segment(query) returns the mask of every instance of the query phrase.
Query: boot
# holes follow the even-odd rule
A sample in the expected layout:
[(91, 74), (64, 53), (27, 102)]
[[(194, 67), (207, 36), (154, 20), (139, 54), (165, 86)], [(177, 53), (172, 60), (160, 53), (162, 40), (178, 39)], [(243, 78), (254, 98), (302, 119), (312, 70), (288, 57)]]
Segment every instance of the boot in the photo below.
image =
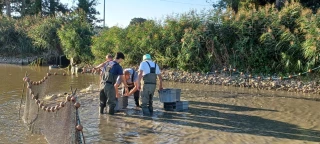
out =
[(99, 113), (102, 114), (104, 113), (104, 107), (101, 107), (100, 105), (99, 109)]
[(142, 107), (143, 116), (150, 116), (150, 112), (148, 108), (146, 107)]
[(153, 115), (153, 107), (149, 107), (149, 111), (151, 116)]
[(115, 107), (113, 106), (108, 106), (108, 112), (110, 115), (114, 115), (115, 111)]

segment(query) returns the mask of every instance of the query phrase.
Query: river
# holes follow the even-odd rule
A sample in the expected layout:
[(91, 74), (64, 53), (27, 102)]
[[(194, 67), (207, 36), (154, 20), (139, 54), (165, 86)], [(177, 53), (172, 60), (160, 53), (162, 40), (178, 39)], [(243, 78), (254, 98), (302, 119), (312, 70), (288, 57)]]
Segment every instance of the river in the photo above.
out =
[[(85, 94), (80, 100), (81, 104), (80, 115), (87, 143), (144, 143), (148, 144), (153, 143), (159, 144), (164, 143), (174, 144), (179, 143), (187, 143), (248, 144), (290, 143), (291, 144), (320, 143), (320, 97), (317, 95), (309, 95), (284, 92), (263, 91), (259, 91), (255, 89), (248, 89), (207, 85), (187, 84), (165, 82), (163, 87), (172, 88), (182, 88), (181, 98), (185, 100), (189, 101), (189, 110), (182, 112), (171, 112), (163, 111), (161, 103), (155, 97), (155, 113), (153, 117), (147, 118), (141, 116), (141, 112), (133, 109), (132, 99), (130, 99), (129, 111), (122, 113), (118, 113), (113, 116), (105, 115), (99, 116), (98, 111), (98, 105), (99, 101), (97, 92)], [(0, 143), (46, 143), (44, 136), (30, 134), (20, 118), (18, 112), (22, 90), (23, 83), (22, 79), (26, 71), (31, 74), (30, 79), (41, 79), (49, 71), (48, 67), (31, 67), (0, 64)], [(50, 85), (48, 94), (70, 92), (70, 84), (75, 88), (82, 89), (87, 87), (91, 84), (97, 84), (99, 79), (98, 75), (86, 74), (80, 74), (62, 77), (57, 77)]]

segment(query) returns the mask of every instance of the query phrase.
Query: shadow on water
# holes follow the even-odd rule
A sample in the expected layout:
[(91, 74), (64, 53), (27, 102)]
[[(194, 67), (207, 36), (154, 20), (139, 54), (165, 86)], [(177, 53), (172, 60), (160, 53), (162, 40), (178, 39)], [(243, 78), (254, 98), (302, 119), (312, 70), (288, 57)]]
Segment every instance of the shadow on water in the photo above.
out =
[[(192, 107), (189, 108), (188, 112), (164, 112), (163, 115), (158, 115), (157, 121), (168, 123), (172, 123), (178, 125), (189, 126), (204, 129), (221, 131), (226, 132), (247, 134), (280, 138), (318, 142), (320, 142), (320, 131), (318, 131), (300, 128), (296, 125), (278, 121), (274, 120), (266, 119), (258, 116), (254, 116), (243, 114), (228, 113), (234, 111), (267, 111), (276, 112), (278, 111), (263, 109), (246, 107), (242, 106), (236, 106), (232, 105), (204, 102), (188, 101)], [(141, 117), (134, 115), (129, 115), (130, 117), (141, 118)], [(225, 112), (217, 111), (222, 108)], [(208, 106), (214, 106), (209, 108)]]

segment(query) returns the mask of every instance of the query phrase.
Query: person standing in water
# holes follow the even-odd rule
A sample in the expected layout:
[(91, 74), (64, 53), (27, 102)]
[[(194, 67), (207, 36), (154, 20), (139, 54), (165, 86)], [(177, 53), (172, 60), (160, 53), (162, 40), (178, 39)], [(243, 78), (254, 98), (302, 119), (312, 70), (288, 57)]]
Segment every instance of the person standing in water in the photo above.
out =
[[(119, 63), (121, 63), (125, 58), (124, 54), (122, 52), (118, 52), (116, 55), (115, 60), (110, 62), (106, 63), (103, 69), (102, 80), (103, 80), (104, 90), (104, 95), (100, 95), (100, 114), (102, 114), (104, 113), (104, 109), (106, 106), (106, 104), (108, 104), (108, 108), (107, 111), (110, 115), (114, 115), (115, 110), (114, 109), (116, 105), (116, 101), (115, 84), (118, 77), (123, 75), (123, 70)], [(122, 77), (120, 77), (125, 86), (127, 87), (126, 82)]]
[[(137, 85), (138, 90), (140, 90), (141, 96), (141, 98), (140, 98), (142, 102), (141, 106), (142, 110), (144, 116), (149, 116), (153, 114), (153, 96), (156, 88), (157, 78), (158, 76), (159, 80), (159, 90), (162, 90), (163, 88), (162, 83), (162, 79), (161, 72), (159, 67), (156, 63), (152, 61), (151, 57), (148, 53), (143, 56), (143, 60), (140, 64), (139, 69), (139, 77)], [(140, 84), (141, 80), (143, 82)]]
[[(128, 91), (129, 91), (126, 95), (125, 88), (124, 86), (121, 93), (125, 96), (135, 95), (134, 96), (135, 103), (137, 108), (140, 107), (139, 102), (139, 91), (137, 86), (138, 78), (138, 73), (132, 68), (126, 68), (128, 69), (124, 69), (124, 79), (126, 82), (128, 86)], [(120, 76), (119, 76), (116, 83), (115, 87), (117, 88), (121, 83), (121, 81)], [(116, 89), (116, 94), (119, 95), (118, 90), (119, 89)], [(118, 95), (117, 97), (119, 97)]]
[[(103, 74), (104, 66), (108, 64), (109, 62), (113, 61), (113, 56), (111, 54), (107, 54), (106, 57), (106, 61), (102, 63), (95, 67), (93, 68), (96, 70), (102, 71), (100, 73), (100, 90), (99, 97), (100, 95), (100, 100), (103, 99), (105, 99), (106, 96), (104, 92), (104, 86), (105, 86), (102, 75)], [(100, 108), (99, 110), (101, 114), (103, 113), (103, 109)]]

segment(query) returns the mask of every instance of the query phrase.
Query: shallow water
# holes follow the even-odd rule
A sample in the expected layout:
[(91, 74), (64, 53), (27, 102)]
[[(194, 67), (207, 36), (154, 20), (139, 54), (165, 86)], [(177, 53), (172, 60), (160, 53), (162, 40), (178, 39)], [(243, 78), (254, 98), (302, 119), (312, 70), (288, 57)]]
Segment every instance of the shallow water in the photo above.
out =
[[(189, 110), (184, 112), (166, 112), (161, 109), (162, 106), (155, 96), (154, 104), (155, 113), (153, 117), (147, 118), (141, 116), (141, 111), (133, 109), (133, 103), (131, 98), (129, 104), (128, 111), (118, 113), (114, 116), (105, 115), (99, 116), (98, 111), (98, 107), (99, 101), (97, 92), (80, 94), (81, 107), (80, 112), (81, 121), (84, 126), (84, 131), (87, 143), (173, 143), (215, 143), (222, 144), (226, 143), (247, 144), (288, 143), (292, 144), (313, 143), (320, 143), (320, 119), (319, 106), (320, 98), (318, 95), (306, 95), (284, 92), (258, 91), (254, 89), (244, 89), (228, 87), (173, 83), (165, 82), (164, 87), (182, 88), (182, 99), (189, 101)], [(43, 136), (34, 135), (30, 135), (20, 119), (18, 121), (18, 111), (22, 86), (22, 78), (26, 70), (32, 74), (30, 78), (42, 78), (44, 74), (48, 71), (47, 68), (32, 69), (27, 67), (23, 67), (8, 65), (0, 65), (0, 77), (3, 81), (0, 85), (0, 126), (0, 143), (46, 143)], [(69, 86), (72, 85), (80, 89), (87, 87), (93, 83), (97, 83), (99, 78), (90, 74), (83, 75), (60, 77), (55, 82), (48, 93), (58, 93), (69, 92)]]

